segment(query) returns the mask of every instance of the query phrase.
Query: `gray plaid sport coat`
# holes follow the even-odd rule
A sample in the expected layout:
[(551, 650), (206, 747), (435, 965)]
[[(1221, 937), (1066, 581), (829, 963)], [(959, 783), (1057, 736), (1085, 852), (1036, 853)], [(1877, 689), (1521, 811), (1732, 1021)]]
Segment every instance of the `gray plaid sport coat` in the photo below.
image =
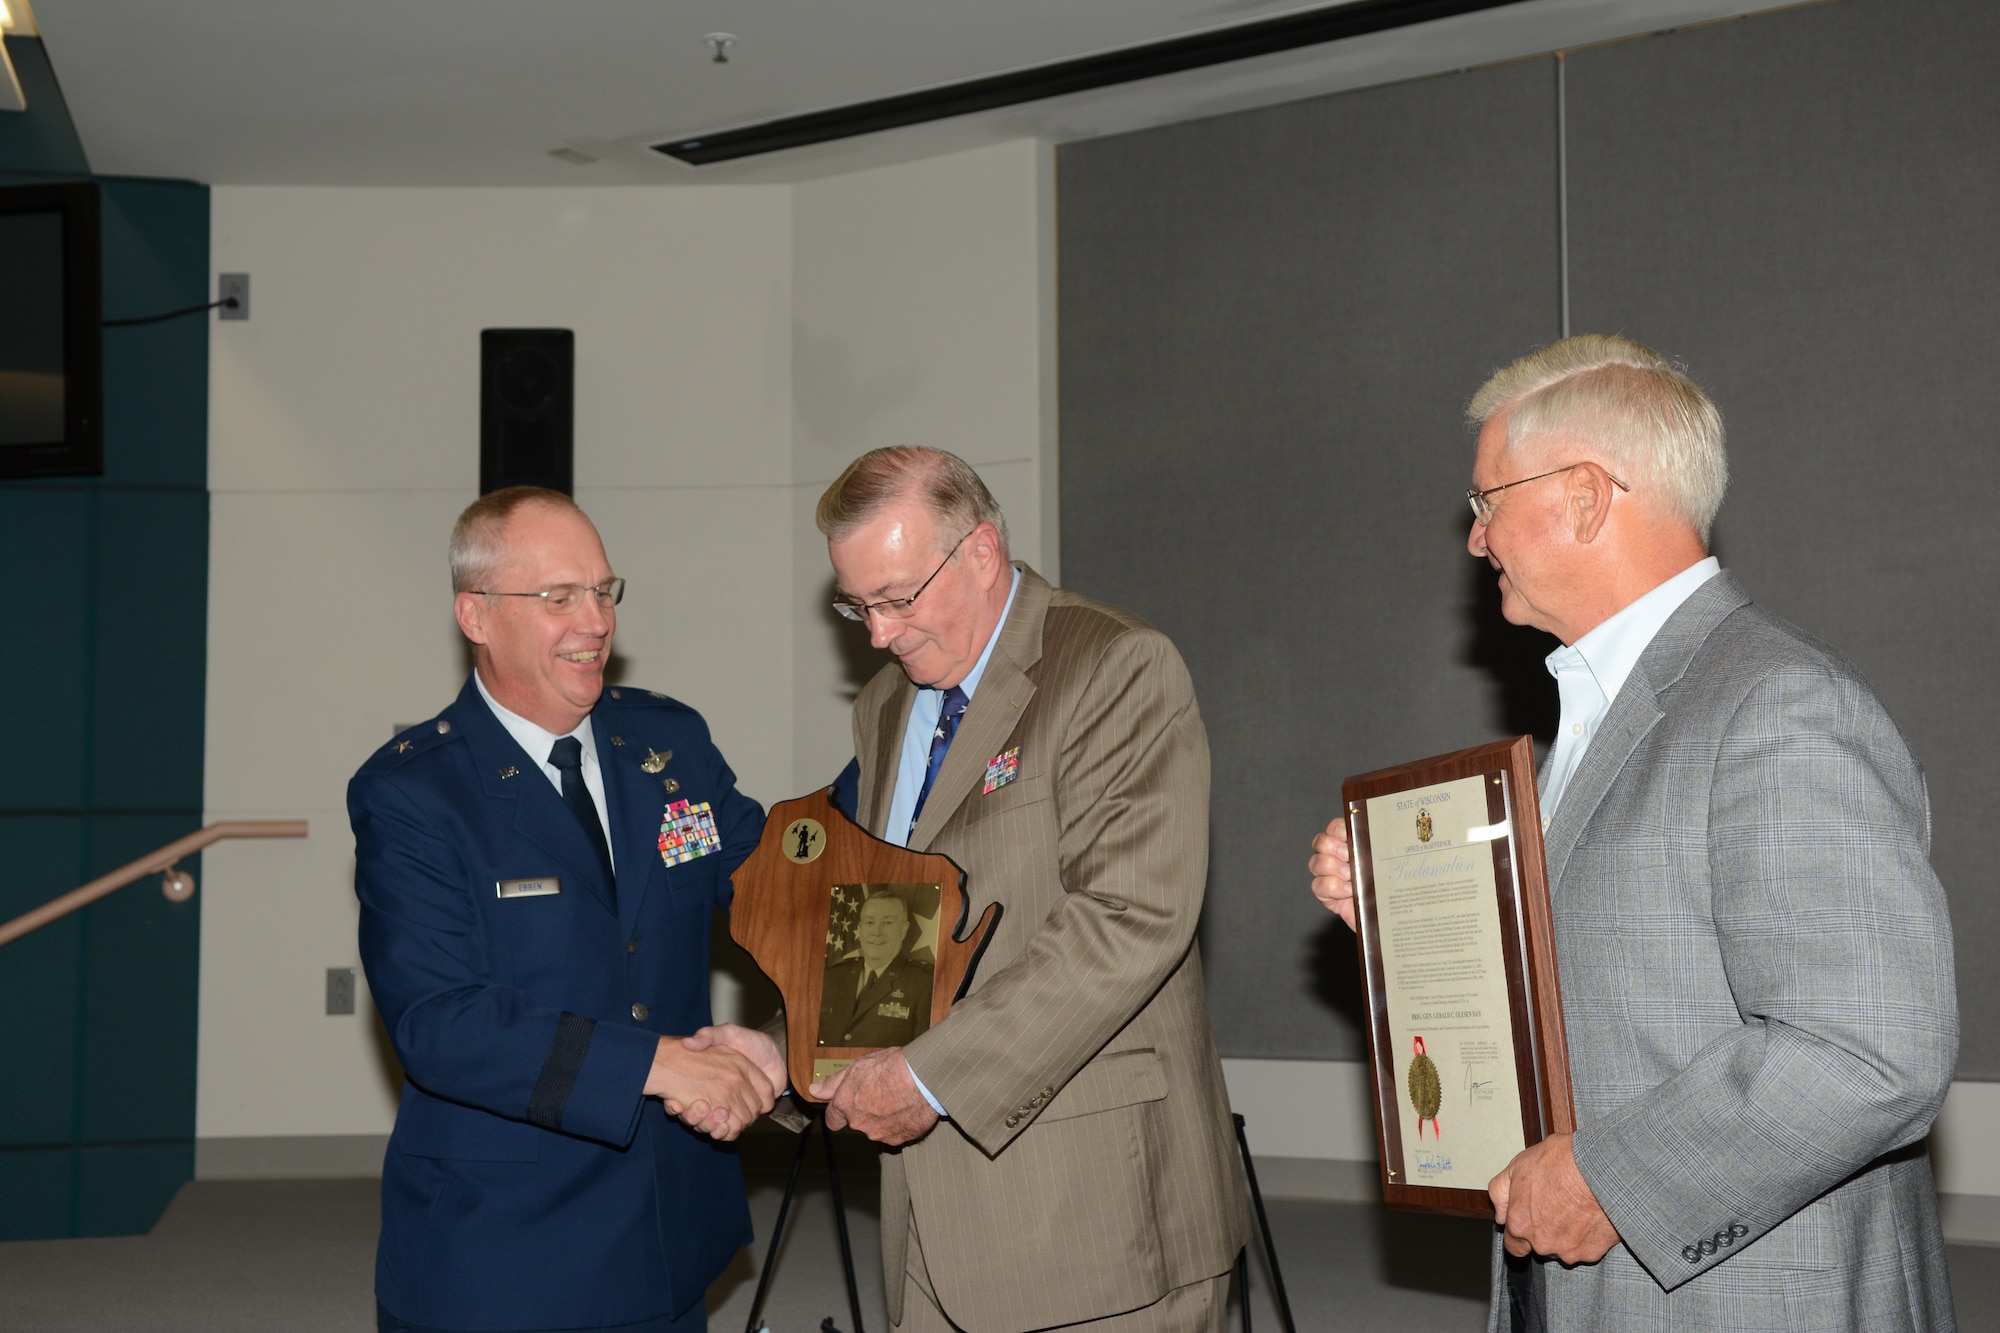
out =
[[(1833, 650), (1757, 607), (1727, 573), (1714, 577), (1677, 610), (1642, 656), (1589, 746), (1545, 834), (1555, 930), (1577, 1116), (1576, 1163), (1623, 1240), (1593, 1266), (1535, 1260), (1531, 1280), (1541, 1324), (1551, 1331), (1951, 1330), (1954, 1324), (1932, 1174), (1922, 1144), (1953, 1077), (1958, 1037), (1952, 942), (1944, 893), (1929, 865), (1929, 812), (1923, 772), (1861, 673)], [(1502, 1251), (1495, 1239), (1492, 1333), (1511, 1327)]]

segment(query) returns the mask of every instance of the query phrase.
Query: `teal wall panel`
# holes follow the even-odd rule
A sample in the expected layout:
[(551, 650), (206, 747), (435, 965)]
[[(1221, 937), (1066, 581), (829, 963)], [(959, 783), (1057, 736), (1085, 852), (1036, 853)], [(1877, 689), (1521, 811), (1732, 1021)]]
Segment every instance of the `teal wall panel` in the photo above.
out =
[(183, 1184), (193, 1176), (193, 1141), (182, 1142), (86, 1147), (77, 1151), (75, 1236), (107, 1236), (138, 1234), (149, 1231)]
[[(0, 658), (0, 697), (8, 700), (8, 725), (0, 730), (0, 919), (10, 918), (200, 827), (202, 810), (208, 526), (206, 475), (208, 323), (202, 314), (104, 332), (104, 475), (0, 482), (0, 567), (27, 600), (21, 618), (34, 635)], [(168, 903), (152, 875), (0, 952), (0, 1239), (145, 1232), (193, 1171), (200, 902)], [(209, 193), (189, 182), (100, 179), (104, 315), (124, 319), (195, 305), (208, 298)], [(0, 116), (0, 188), (38, 177), (87, 175), (88, 167), (39, 42), (8, 42), (30, 104), (26, 114)]]
[(90, 800), (94, 809), (200, 811), (202, 806), (205, 671), (208, 496), (200, 491), (105, 490), (96, 494), (93, 729), (90, 756)]
[[(167, 322), (107, 329), (103, 332), (106, 476), (126, 486), (172, 486), (200, 493), (206, 486), (207, 327), (214, 316), (197, 315)], [(186, 182), (109, 178), (100, 180), (104, 314), (107, 319), (141, 317), (210, 301), (208, 190)]]
[(74, 1235), (76, 1201), (74, 1148), (0, 1149), (0, 1199), (6, 1202), (0, 1209), (0, 1242)]
[[(75, 1129), (80, 1015), (76, 989), (84, 921), (75, 914), (0, 949), (0, 1077), (0, 1148), (71, 1143)], [(0, 814), (0, 845), (5, 845), (5, 874), (0, 876), (0, 919), (11, 919), (82, 883), (85, 831), (82, 816)], [(13, 1208), (13, 1197), (0, 1188), (1, 1214)]]
[[(84, 1144), (194, 1137), (198, 975), (200, 898), (176, 904), (163, 897), (158, 876), (148, 876), (88, 909), (83, 942), (81, 1025), (87, 1037), (79, 1053), (78, 1140)], [(200, 814), (185, 816), (148, 815), (92, 816), (89, 833), (90, 875), (105, 873), (199, 827)], [(197, 857), (183, 864), (200, 879)]]
[(6, 700), (7, 728), (21, 755), (34, 756), (34, 762), (0, 764), (0, 810), (77, 809), (84, 800), (86, 655), (89, 642), (91, 545), (87, 512), (89, 501), (84, 493), (0, 489), (0, 567), (16, 599), (16, 625), (30, 627), (35, 641), (0, 654), (0, 699)]

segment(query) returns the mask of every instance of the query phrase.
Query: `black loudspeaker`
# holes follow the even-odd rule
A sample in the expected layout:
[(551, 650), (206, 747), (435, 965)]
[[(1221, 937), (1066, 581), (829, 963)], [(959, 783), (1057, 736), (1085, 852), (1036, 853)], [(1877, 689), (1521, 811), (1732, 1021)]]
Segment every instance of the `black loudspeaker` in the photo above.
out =
[(535, 485), (571, 494), (573, 487), (574, 332), (567, 329), (487, 329), (481, 331), (481, 397), (480, 494), (518, 485)]

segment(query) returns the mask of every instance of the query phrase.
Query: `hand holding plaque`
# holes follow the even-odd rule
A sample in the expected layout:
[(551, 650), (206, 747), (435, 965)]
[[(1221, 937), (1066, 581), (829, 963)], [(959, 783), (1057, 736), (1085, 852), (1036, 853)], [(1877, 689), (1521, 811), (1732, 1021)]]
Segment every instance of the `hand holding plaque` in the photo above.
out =
[(1001, 908), (993, 903), (968, 934), (964, 873), (944, 855), (912, 852), (871, 836), (841, 813), (824, 792), (774, 806), (757, 850), (736, 870), (730, 932), (778, 987), (785, 1003), (787, 1071), (795, 1094), (810, 1101), (809, 1086), (872, 1050), (905, 1045), (942, 1019), (965, 988)]
[(1327, 861), (1340, 839), (1324, 833), (1315, 841), (1314, 894), (1354, 926), (1361, 956), (1385, 1201), (1399, 1207), (1492, 1218), (1487, 1186), (1524, 1148), (1574, 1127), (1530, 739), (1525, 736), (1350, 778), (1342, 786), (1350, 859), (1345, 876)]

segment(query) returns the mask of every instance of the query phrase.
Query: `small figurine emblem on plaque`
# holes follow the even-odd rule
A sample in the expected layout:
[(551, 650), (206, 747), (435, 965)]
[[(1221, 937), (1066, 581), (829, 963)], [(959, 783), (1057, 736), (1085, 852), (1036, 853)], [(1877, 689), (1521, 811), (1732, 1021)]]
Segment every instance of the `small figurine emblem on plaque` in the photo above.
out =
[(825, 829), (817, 821), (809, 818), (800, 818), (788, 825), (784, 833), (783, 850), (787, 858), (795, 864), (804, 865), (816, 860), (825, 849)]

